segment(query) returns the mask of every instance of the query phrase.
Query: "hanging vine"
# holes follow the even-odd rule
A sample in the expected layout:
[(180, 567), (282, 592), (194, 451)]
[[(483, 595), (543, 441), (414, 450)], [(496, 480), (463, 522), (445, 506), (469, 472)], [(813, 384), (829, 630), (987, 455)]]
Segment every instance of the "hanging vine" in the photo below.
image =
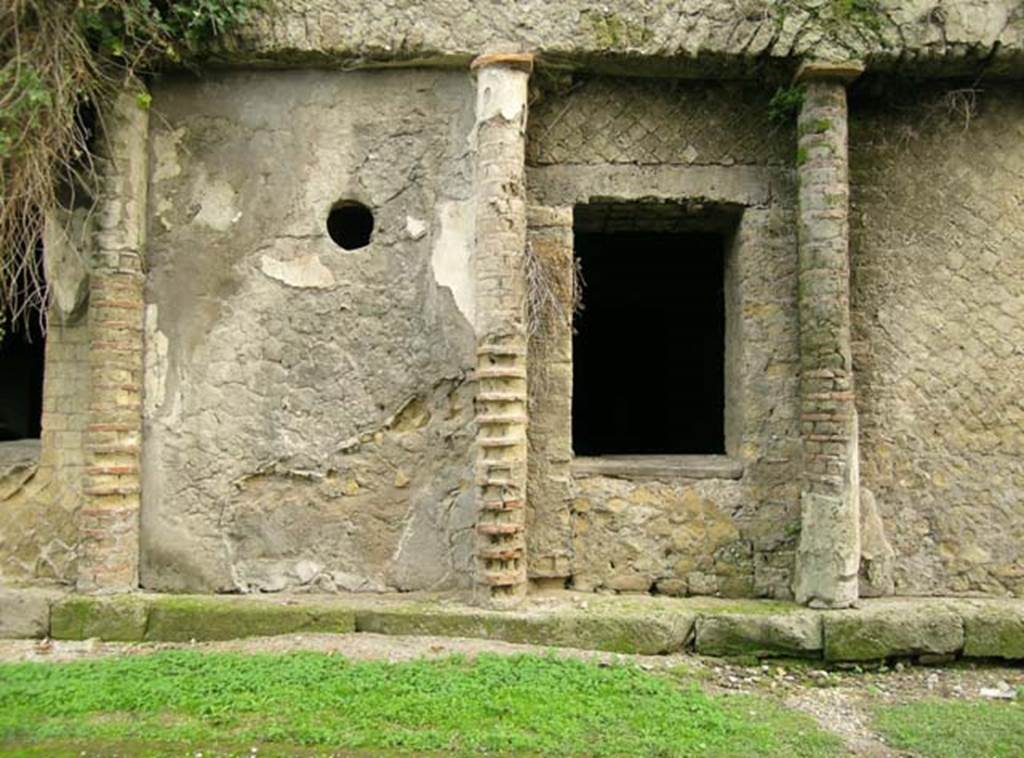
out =
[[(47, 290), (37, 261), (44, 218), (57, 208), (75, 202), (74, 195), (91, 195), (93, 172), (92, 154), (94, 125), (108, 100), (136, 76), (167, 62), (185, 65), (199, 60), (210, 41), (237, 28), (261, 0), (4, 0), (0, 5), (0, 336), (6, 321), (46, 312)], [(139, 107), (149, 107), (148, 96), (139, 92)]]

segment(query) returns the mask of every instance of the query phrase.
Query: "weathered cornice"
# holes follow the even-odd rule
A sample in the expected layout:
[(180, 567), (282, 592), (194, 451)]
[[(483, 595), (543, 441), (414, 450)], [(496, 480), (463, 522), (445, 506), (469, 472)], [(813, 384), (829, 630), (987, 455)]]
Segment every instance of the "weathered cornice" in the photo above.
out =
[(791, 64), (804, 59), (864, 62), (868, 70), (918, 76), (959, 76), (980, 74), (1013, 77), (1024, 76), (1024, 2), (1020, 0), (634, 0), (575, 1), (523, 0), (385, 0), (376, 4), (357, 0), (275, 0), (215, 57), (224, 63), (356, 67), (399, 65), (463, 66), (482, 52), (517, 50), (535, 52), (542, 63), (597, 70), (615, 70), (627, 64), (630, 71), (688, 76), (741, 76), (767, 64)]

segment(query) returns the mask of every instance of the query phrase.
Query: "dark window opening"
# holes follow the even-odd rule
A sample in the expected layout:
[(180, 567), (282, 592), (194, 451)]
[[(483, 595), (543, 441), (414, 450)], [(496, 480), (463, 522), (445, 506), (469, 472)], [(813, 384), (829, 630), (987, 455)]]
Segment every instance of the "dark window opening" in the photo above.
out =
[(0, 343), (0, 441), (6, 441), (40, 437), (43, 399), (43, 380), (45, 349), (44, 333), (37, 315), (30, 315), (27, 320), (23, 318), (7, 322), (4, 327), (4, 335)]
[(343, 201), (335, 206), (330, 212), (327, 221), (328, 234), (335, 243), (345, 250), (355, 250), (367, 246), (370, 242), (374, 226), (374, 218), (371, 210), (366, 206), (355, 201)]
[[(724, 235), (716, 230), (664, 231), (666, 224), (643, 224), (595, 223), (581, 205), (576, 213), (575, 250), (582, 264), (583, 308), (576, 318), (573, 346), (573, 442), (575, 455), (632, 454), (724, 454), (724, 372), (725, 356)], [(631, 206), (618, 205), (618, 214)]]

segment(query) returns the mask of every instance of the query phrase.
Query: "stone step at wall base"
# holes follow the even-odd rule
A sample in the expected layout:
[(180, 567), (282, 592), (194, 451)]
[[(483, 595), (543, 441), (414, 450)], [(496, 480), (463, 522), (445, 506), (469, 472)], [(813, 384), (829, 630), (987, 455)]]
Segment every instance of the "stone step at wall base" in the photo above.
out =
[(107, 641), (204, 641), (283, 634), (372, 632), (381, 634), (459, 636), (627, 653), (660, 654), (695, 652), (702, 655), (765, 658), (805, 658), (834, 663), (864, 663), (892, 659), (914, 659), (926, 664), (958, 658), (1024, 660), (1024, 599), (899, 598), (862, 601), (858, 608), (838, 611), (816, 611), (782, 601), (731, 600), (703, 597), (607, 596), (556, 590), (527, 598), (513, 610), (487, 610), (471, 604), (462, 595), (411, 593), (324, 595), (178, 595), (139, 593), (93, 595), (71, 594), (50, 588), (0, 588), (0, 638), (100, 639)]

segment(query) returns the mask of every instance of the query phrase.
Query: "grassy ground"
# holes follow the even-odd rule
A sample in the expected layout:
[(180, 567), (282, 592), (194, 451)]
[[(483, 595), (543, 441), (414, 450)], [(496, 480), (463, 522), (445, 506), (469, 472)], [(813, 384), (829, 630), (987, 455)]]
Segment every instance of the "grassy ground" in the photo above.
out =
[(876, 709), (875, 727), (894, 747), (911, 751), (916, 755), (940, 757), (969, 756), (975, 758), (1013, 758), (1024, 755), (1024, 707), (1016, 703), (990, 702), (974, 702), (925, 701)]
[(252, 745), (262, 754), (345, 751), (682, 756), (826, 756), (843, 754), (838, 739), (819, 730), (808, 717), (788, 711), (766, 699), (749, 696), (711, 697), (692, 684), (650, 674), (633, 665), (600, 666), (580, 661), (534, 656), (502, 657), (484, 654), (472, 663), (460, 658), (392, 664), (377, 662), (352, 663), (338, 657), (312, 653), (253, 656), (175, 651), (151, 655), (56, 664), (0, 664), (0, 753), (25, 755), (92, 754), (179, 754), (201, 748), (205, 754), (248, 754)]

